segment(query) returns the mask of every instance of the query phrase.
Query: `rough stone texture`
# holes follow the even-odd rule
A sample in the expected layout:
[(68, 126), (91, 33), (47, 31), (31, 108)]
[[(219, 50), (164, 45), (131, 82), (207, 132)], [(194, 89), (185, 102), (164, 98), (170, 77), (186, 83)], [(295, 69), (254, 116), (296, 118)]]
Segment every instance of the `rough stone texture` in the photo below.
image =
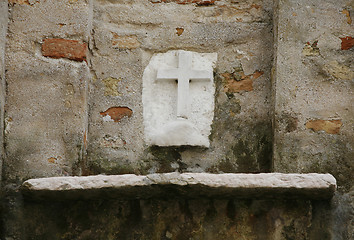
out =
[(4, 165), (4, 178), (7, 184), (25, 179), (36, 177), (71, 175), (75, 172), (76, 165), (81, 161), (87, 127), (87, 82), (90, 77), (87, 62), (78, 62), (65, 59), (53, 59), (42, 56), (41, 46), (45, 47), (49, 38), (75, 39), (71, 43), (88, 41), (89, 28), (89, 4), (84, 1), (29, 1), (32, 5), (11, 4), (9, 9), (10, 17), (7, 40), (6, 57), (6, 64), (7, 98), (5, 110), (5, 124), (6, 157)]
[(80, 43), (80, 42), (76, 40), (60, 39), (45, 39), (43, 40), (42, 49), (42, 55), (46, 57), (49, 57), (57, 59), (60, 58), (66, 58), (72, 60), (78, 61), (82, 61), (86, 60), (87, 50), (87, 44), (83, 43)]
[(306, 240), (321, 240), (330, 239), (331, 233), (328, 229), (330, 221), (322, 212), (329, 209), (328, 203), (320, 201), (296, 200), (247, 200), (225, 199), (156, 199), (152, 200), (128, 200), (66, 201), (52, 201), (34, 202), (24, 207), (23, 218), (27, 225), (25, 229), (28, 240), (49, 240), (96, 239), (105, 240), (109, 239), (144, 240), (176, 240), (199, 239), (208, 240), (223, 239), (242, 240), (246, 239), (283, 240), (287, 239)]
[(50, 196), (56, 199), (68, 198), (89, 198), (93, 196), (97, 198), (102, 198), (106, 197), (113, 198), (132, 198), (171, 197), (182, 196), (192, 198), (208, 197), (231, 198), (277, 198), (281, 197), (290, 198), (298, 197), (296, 198), (324, 199), (332, 197), (336, 188), (336, 181), (334, 177), (329, 174), (283, 174), (279, 173), (257, 174), (219, 174), (197, 173), (185, 173), (181, 174), (177, 173), (154, 174), (143, 176), (139, 176), (131, 174), (123, 175), (114, 175), (108, 176), (102, 175), (82, 177), (60, 177), (33, 179), (28, 180), (23, 183), (21, 189), (31, 197), (40, 195), (44, 199)]
[[(87, 174), (117, 174), (130, 173), (143, 174), (174, 171), (187, 172), (266, 172), (270, 171), (271, 161), (271, 86), (270, 77), (272, 58), (272, 11), (273, 1), (217, 1), (212, 5), (200, 7), (196, 4), (158, 3), (137, 0), (125, 1), (116, 1), (100, 0), (93, 3), (93, 43), (90, 47), (92, 54), (92, 72), (96, 77), (90, 88), (90, 125), (87, 161), (82, 171)], [(218, 57), (214, 77), (216, 86), (215, 115), (209, 140), (211, 148), (207, 149), (195, 147), (151, 147), (144, 145), (143, 111), (141, 98), (143, 73), (153, 54), (179, 49), (203, 53), (217, 53)], [(237, 71), (251, 82), (252, 91), (225, 92), (223, 74)], [(131, 118), (122, 120), (118, 123), (104, 121), (99, 113), (116, 106), (126, 106), (134, 112)], [(116, 84), (118, 94), (108, 95), (106, 89), (106, 79), (121, 79)], [(101, 147), (107, 138), (127, 143), (112, 147)], [(127, 42), (135, 47), (125, 48), (116, 46)], [(116, 42), (124, 36), (127, 41)], [(183, 29), (183, 33), (178, 34), (178, 29)]]
[(8, 8), (7, 1), (3, 0), (4, 1), (0, 1), (0, 182), (1, 184), (2, 174), (2, 167), (4, 155), (4, 150), (3, 148), (4, 144), (3, 140), (4, 136), (3, 137), (4, 129), (4, 117), (5, 97), (6, 93), (5, 70), (5, 51), (6, 37), (8, 22)]

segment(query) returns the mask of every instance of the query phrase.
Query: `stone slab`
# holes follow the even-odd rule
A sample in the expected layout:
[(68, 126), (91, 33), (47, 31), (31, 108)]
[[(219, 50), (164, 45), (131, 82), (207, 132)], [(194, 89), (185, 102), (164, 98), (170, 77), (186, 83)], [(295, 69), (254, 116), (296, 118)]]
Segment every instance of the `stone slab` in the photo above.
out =
[(318, 173), (302, 174), (263, 173), (257, 174), (221, 174), (199, 173), (174, 173), (153, 174), (144, 176), (140, 176), (132, 174), (118, 175), (101, 175), (77, 177), (58, 177), (31, 179), (24, 182), (21, 189), (25, 196), (37, 199), (53, 198), (58, 199), (72, 199), (81, 198), (85, 199), (104, 198), (139, 198), (143, 199), (156, 197), (161, 198), (183, 197), (190, 198), (212, 197), (219, 198), (294, 198), (323, 199), (330, 199), (333, 195), (336, 189), (336, 180), (331, 174), (316, 174)]

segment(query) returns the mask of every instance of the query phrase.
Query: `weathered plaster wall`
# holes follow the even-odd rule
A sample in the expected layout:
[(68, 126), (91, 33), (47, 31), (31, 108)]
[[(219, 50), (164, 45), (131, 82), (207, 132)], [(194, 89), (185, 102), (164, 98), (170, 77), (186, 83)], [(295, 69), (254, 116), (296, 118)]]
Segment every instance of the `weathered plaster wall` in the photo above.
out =
[[(353, 218), (353, 112), (352, 108), (353, 70), (353, 6), (350, 0), (303, 1), (217, 0), (26, 0), (0, 1), (0, 76), (1, 124), (5, 124), (5, 156), (3, 168), (2, 224), (0, 238), (15, 240), (30, 239), (273, 239), (348, 240), (354, 237)], [(43, 201), (37, 203), (23, 197), (17, 188), (25, 179), (48, 176), (167, 172), (264, 172), (272, 170), (282, 172), (331, 172), (338, 180), (340, 189), (332, 201), (286, 200), (187, 199), (151, 200)], [(176, 148), (148, 147), (144, 145), (141, 94), (143, 72), (153, 54), (172, 49), (182, 49), (200, 52), (218, 52), (218, 62), (214, 73), (217, 88), (215, 114), (209, 149), (184, 147)], [(110, 115), (114, 122), (104, 122), (103, 115)], [(4, 73), (6, 78), (7, 92), (5, 95)], [(6, 37), (7, 19), (7, 11), (9, 19)]]
[[(276, 95), (275, 100), (275, 140), (274, 171), (281, 170), (291, 172), (330, 172), (336, 176), (342, 188), (349, 190), (353, 183), (353, 179), (348, 179), (353, 168), (354, 113), (352, 108), (354, 71), (353, 56), (353, 48), (343, 49), (341, 39), (354, 35), (353, 25), (348, 23), (348, 18), (342, 11), (351, 8), (350, 1), (327, 1), (319, 5), (317, 1), (280, 1), (279, 14), (278, 36), (275, 91)], [(303, 19), (309, 19), (305, 23)]]
[[(208, 1), (195, 1), (201, 4), (177, 4), (185, 1), (143, 1), (139, 0), (123, 1), (110, 1), (100, 0), (94, 1), (93, 32), (91, 49), (92, 53), (91, 63), (94, 76), (90, 90), (90, 118), (88, 156), (84, 172), (91, 174), (105, 173), (112, 174), (133, 172), (143, 174), (157, 172), (181, 171), (204, 172), (264, 172), (270, 170), (272, 133), (271, 128), (270, 73), (272, 61), (272, 16), (273, 12), (272, 1), (216, 1), (212, 4), (202, 3)], [(217, 86), (215, 116), (210, 137), (211, 145), (209, 149), (190, 147), (149, 147), (144, 144), (143, 113), (141, 96), (143, 71), (154, 53), (165, 52), (172, 49), (181, 49), (199, 52), (211, 53), (215, 52), (219, 55), (215, 72), (215, 81)], [(102, 119), (107, 114), (115, 119), (118, 113), (128, 109), (130, 116), (114, 122), (106, 122)]]
[(333, 239), (351, 239), (354, 235), (353, 221), (354, 213), (353, 188), (354, 150), (354, 126), (353, 91), (354, 67), (353, 60), (354, 30), (352, 20), (354, 6), (352, 1), (286, 1), (280, 0), (278, 8), (278, 21), (275, 81), (273, 86), (275, 94), (274, 154), (274, 171), (287, 172), (324, 172), (333, 174), (338, 182), (338, 194), (334, 200)]
[[(4, 177), (6, 181), (13, 182), (33, 177), (48, 176), (73, 175), (73, 166), (81, 160), (87, 127), (87, 85), (90, 78), (88, 65), (85, 60), (90, 30), (90, 10), (88, 1), (9, 1), (9, 20), (6, 54), (6, 66), (7, 96), (5, 112), (6, 118), (5, 138), (6, 156), (4, 171)], [(68, 49), (74, 49), (73, 52), (65, 53)], [(49, 42), (54, 37), (57, 41)], [(65, 58), (57, 59), (62, 54)]]

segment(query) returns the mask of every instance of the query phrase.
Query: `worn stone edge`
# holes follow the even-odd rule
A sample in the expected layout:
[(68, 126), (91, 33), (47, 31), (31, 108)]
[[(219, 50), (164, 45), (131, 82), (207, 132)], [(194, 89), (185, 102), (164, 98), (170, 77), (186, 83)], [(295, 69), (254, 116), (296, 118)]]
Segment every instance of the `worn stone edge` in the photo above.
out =
[(296, 196), (317, 199), (327, 199), (332, 197), (336, 189), (336, 179), (330, 174), (316, 174), (318, 173), (302, 174), (265, 173), (255, 174), (221, 174), (199, 173), (175, 173), (152, 174), (143, 176), (131, 174), (119, 175), (102, 175), (75, 177), (58, 177), (31, 179), (24, 182), (21, 187), (22, 192), (29, 196), (44, 198), (47, 196), (69, 198), (81, 197), (86, 198), (90, 198), (107, 196), (127, 198), (144, 198), (164, 196), (209, 197), (217, 196), (222, 197), (239, 197), (243, 198), (250, 197), (292, 197)]

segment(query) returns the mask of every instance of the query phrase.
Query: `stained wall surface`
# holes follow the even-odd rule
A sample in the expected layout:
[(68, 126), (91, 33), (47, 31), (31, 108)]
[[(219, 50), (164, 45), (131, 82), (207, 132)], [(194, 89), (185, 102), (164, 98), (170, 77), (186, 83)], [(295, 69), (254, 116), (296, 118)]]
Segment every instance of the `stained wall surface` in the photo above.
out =
[(120, 200), (83, 201), (32, 203), (25, 207), (24, 216), (28, 223), (25, 230), (29, 233), (27, 239), (35, 240), (60, 239), (66, 240), (79, 239), (98, 239), (103, 240), (112, 239), (167, 240), (171, 239), (176, 240), (198, 239), (203, 240), (226, 239), (238, 240), (249, 239), (277, 240), (290, 239), (306, 239), (317, 240), (330, 239), (330, 234), (327, 228), (330, 220), (322, 211), (329, 208), (328, 203), (322, 202), (316, 202), (314, 206), (311, 201), (297, 200), (253, 200), (217, 199), (156, 199), (154, 200), (132, 200), (126, 201)]
[[(353, 2), (348, 0), (305, 1), (289, 0), (211, 0), (1, 0), (0, 5), (0, 128), (0, 148), (3, 158), (1, 196), (1, 239), (271, 239), (350, 239), (354, 237), (353, 162), (353, 51)], [(31, 178), (72, 175), (118, 174), (129, 173), (142, 174), (173, 171), (222, 173), (237, 172), (251, 173), (264, 172), (312, 172), (331, 173), (338, 179), (338, 191), (331, 201), (240, 199), (177, 199), (62, 201), (33, 201), (22, 196), (18, 186), (25, 180)], [(142, 75), (153, 54), (179, 49), (207, 53), (218, 53), (218, 58), (214, 74), (216, 88), (215, 109), (209, 148), (183, 147), (149, 147), (144, 142), (142, 91)], [(114, 121), (105, 121), (108, 115)]]

